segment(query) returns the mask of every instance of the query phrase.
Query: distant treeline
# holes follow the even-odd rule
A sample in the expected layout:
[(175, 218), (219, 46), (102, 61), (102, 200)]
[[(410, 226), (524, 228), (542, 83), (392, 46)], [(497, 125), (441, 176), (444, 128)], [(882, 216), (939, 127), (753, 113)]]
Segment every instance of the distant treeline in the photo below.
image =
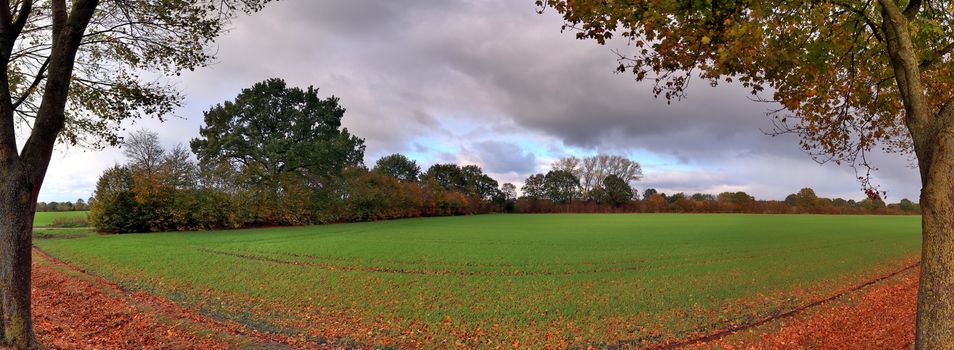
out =
[(78, 199), (74, 202), (37, 202), (36, 212), (52, 212), (75, 211), (88, 211), (89, 207), (88, 203), (94, 199), (90, 198), (89, 201)]
[[(340, 127), (344, 111), (335, 97), (319, 99), (315, 88), (287, 88), (282, 80), (271, 79), (244, 90), (237, 98), (204, 112), (205, 124), (190, 145), (164, 149), (155, 133), (141, 131), (133, 134), (122, 146), (128, 162), (110, 168), (100, 176), (93, 199), (89, 203), (90, 223), (102, 232), (174, 231), (382, 220), (426, 216), (465, 215), (499, 212), (526, 213), (664, 212), (807, 213), (842, 214), (915, 214), (920, 208), (909, 200), (887, 206), (879, 197), (860, 201), (820, 198), (809, 188), (789, 196), (785, 201), (761, 201), (743, 192), (711, 194), (664, 194), (648, 188), (640, 195), (631, 186), (643, 176), (639, 163), (620, 156), (604, 155), (582, 158), (569, 157), (557, 161), (549, 172), (528, 177), (518, 196), (516, 185), (500, 184), (475, 165), (435, 164), (423, 172), (417, 163), (398, 153), (381, 158), (370, 168), (364, 165), (364, 141)], [(78, 203), (40, 203), (38, 210), (82, 210)]]
[(887, 204), (879, 197), (869, 198), (859, 201), (818, 197), (812, 188), (804, 188), (798, 192), (788, 195), (784, 201), (759, 200), (744, 192), (726, 192), (715, 195), (702, 193), (687, 194), (682, 192), (669, 195), (647, 188), (641, 195), (630, 185), (642, 177), (640, 166), (619, 156), (599, 155), (580, 159), (571, 157), (558, 160), (547, 174), (535, 174), (527, 178), (521, 191), (523, 195), (512, 204), (513, 211), (523, 213), (594, 213), (603, 212), (624, 213), (633, 212), (736, 213), (769, 213), (788, 214), (803, 213), (826, 214), (920, 214), (920, 206), (908, 199), (902, 199), (897, 203)]
[(847, 200), (840, 198), (833, 199), (816, 197), (815, 202), (792, 202), (793, 197), (806, 192), (814, 194), (813, 189), (805, 188), (798, 193), (790, 195), (785, 201), (769, 200), (758, 200), (744, 192), (725, 192), (717, 195), (696, 193), (691, 195), (680, 193), (669, 195), (662, 193), (653, 193), (653, 189), (646, 190), (652, 194), (616, 204), (601, 203), (596, 201), (577, 200), (570, 202), (563, 202), (523, 197), (516, 200), (514, 204), (514, 212), (527, 213), (744, 213), (767, 214), (842, 214), (907, 215), (920, 214), (920, 205), (904, 198), (898, 203), (886, 204), (882, 199)]

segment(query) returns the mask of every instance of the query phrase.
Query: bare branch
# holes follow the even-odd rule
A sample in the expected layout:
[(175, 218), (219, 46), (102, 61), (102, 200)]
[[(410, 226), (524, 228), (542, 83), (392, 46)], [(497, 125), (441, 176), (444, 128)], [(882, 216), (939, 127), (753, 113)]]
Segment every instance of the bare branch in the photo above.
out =
[(30, 95), (34, 93), (39, 85), (45, 77), (45, 73), (50, 61), (48, 57), (43, 63), (39, 69), (32, 83), (12, 105), (13, 109), (17, 109)]

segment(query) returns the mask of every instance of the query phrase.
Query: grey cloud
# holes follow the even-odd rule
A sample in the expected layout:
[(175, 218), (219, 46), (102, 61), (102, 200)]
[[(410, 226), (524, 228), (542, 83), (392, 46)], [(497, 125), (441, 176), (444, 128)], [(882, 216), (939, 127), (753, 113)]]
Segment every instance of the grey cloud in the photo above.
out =
[[(474, 2), (452, 1), (352, 1), (348, 2), (288, 1), (237, 22), (235, 31), (222, 44), (221, 57), (229, 59), (215, 76), (234, 71), (247, 84), (271, 75), (283, 76), (297, 84), (316, 84), (329, 93), (337, 94), (350, 111), (345, 123), (369, 139), (369, 147), (402, 148), (414, 134), (434, 133), (434, 119), (461, 119), (478, 121), (490, 129), (521, 127), (524, 131), (539, 132), (561, 138), (566, 145), (588, 148), (607, 148), (622, 138), (632, 147), (702, 158), (711, 147), (688, 148), (668, 142), (651, 142), (656, 138), (689, 130), (705, 130), (710, 139), (735, 135), (750, 127), (754, 130), (767, 124), (763, 106), (749, 102), (741, 88), (711, 89), (702, 81), (690, 93), (690, 99), (670, 105), (651, 96), (648, 84), (636, 84), (630, 76), (614, 74), (615, 59), (609, 48), (576, 40), (571, 35), (559, 32), (560, 20), (556, 13), (536, 14), (532, 1), (494, 1)], [(768, 141), (753, 139), (747, 146), (755, 147)]]
[(481, 160), (481, 164), (485, 171), (492, 173), (513, 173), (524, 174), (534, 171), (536, 164), (536, 158), (534, 154), (529, 152), (525, 152), (521, 147), (510, 143), (493, 141), (483, 141), (472, 144), (472, 153)]

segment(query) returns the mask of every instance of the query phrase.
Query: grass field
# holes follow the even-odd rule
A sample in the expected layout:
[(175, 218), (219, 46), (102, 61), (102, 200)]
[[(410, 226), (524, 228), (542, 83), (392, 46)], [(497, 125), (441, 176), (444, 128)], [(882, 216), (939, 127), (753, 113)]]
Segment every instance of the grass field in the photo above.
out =
[(128, 288), (154, 292), (215, 317), (234, 320), (257, 328), (332, 342), (405, 348), (480, 348), (505, 347), (540, 348), (546, 345), (580, 347), (625, 344), (637, 346), (688, 337), (775, 313), (822, 298), (908, 264), (920, 247), (919, 216), (707, 215), (645, 214), (641, 215), (496, 215), (414, 219), (369, 223), (195, 233), (165, 233), (103, 236), (66, 234), (67, 239), (37, 239), (35, 244), (47, 253), (118, 282)]
[(64, 212), (37, 212), (34, 221), (34, 227), (43, 227), (50, 226), (57, 219), (65, 221), (80, 220), (80, 219), (85, 220), (88, 216), (89, 211), (66, 211)]

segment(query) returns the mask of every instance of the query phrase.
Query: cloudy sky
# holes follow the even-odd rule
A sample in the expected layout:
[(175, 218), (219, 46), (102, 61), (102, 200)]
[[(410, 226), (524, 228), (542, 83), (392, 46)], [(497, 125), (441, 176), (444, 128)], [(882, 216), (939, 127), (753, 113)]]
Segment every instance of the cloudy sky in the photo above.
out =
[[(715, 192), (743, 190), (762, 198), (779, 199), (808, 185), (823, 196), (863, 198), (852, 168), (818, 164), (799, 150), (795, 137), (769, 137), (762, 132), (772, 127), (765, 113), (771, 106), (751, 101), (745, 90), (728, 84), (714, 88), (699, 80), (690, 88), (688, 99), (670, 104), (651, 96), (651, 83), (636, 83), (631, 75), (613, 73), (616, 63), (612, 49), (628, 50), (624, 42), (599, 47), (595, 42), (574, 40), (572, 33), (560, 33), (561, 19), (554, 11), (538, 14), (532, 0), (485, 0), (459, 1), (437, 0), (283, 0), (256, 14), (236, 20), (232, 29), (217, 42), (218, 61), (212, 66), (184, 75), (174, 83), (188, 96), (177, 118), (161, 123), (149, 119), (127, 127), (131, 130), (145, 128), (157, 131), (167, 147), (196, 138), (204, 109), (235, 97), (243, 88), (270, 77), (279, 77), (296, 86), (315, 85), (323, 95), (336, 95), (348, 110), (343, 124), (367, 142), (366, 164), (384, 155), (400, 151), (426, 166), (440, 161), (479, 165), (499, 181), (520, 184), (530, 173), (545, 172), (554, 159), (569, 155), (585, 156), (601, 152), (627, 155), (643, 164), (645, 179), (636, 186), (640, 191), (651, 186), (663, 192)], [(55, 157), (39, 200), (60, 201), (90, 197), (101, 170), (124, 160), (119, 149), (95, 151), (62, 148)], [(878, 156), (876, 181), (888, 194), (888, 201), (918, 197), (918, 173), (901, 156)]]

